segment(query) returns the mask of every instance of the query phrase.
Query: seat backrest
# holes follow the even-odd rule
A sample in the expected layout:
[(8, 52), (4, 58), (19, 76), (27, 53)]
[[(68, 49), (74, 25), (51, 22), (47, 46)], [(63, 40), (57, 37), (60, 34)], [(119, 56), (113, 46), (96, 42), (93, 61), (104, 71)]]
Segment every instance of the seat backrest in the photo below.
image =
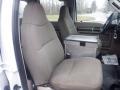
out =
[(58, 64), (64, 59), (64, 53), (63, 48), (60, 42), (52, 25), (47, 19), (43, 8), (40, 4), (41, 3), (35, 2), (29, 2), (27, 6), (25, 7), (24, 12), (22, 24), (21, 29), (21, 41), (23, 54), (26, 64), (27, 65), (29, 70), (36, 85), (40, 85), (43, 84), (48, 83), (48, 82), (53, 71), (57, 65)]
[(69, 13), (69, 10), (67, 6), (62, 6), (60, 10), (60, 14), (58, 22), (61, 33), (62, 37), (64, 38), (68, 36), (68, 35), (72, 35), (77, 34), (77, 31), (73, 21)]

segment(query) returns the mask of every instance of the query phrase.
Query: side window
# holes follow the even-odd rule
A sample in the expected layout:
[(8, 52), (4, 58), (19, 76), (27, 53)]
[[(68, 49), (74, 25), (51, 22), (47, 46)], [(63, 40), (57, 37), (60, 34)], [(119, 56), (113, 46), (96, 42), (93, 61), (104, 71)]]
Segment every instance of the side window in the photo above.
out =
[[(19, 3), (19, 24), (20, 24), (20, 27), (22, 23), (22, 18), (23, 18), (24, 8), (25, 8), (25, 6), (27, 5), (27, 2), (20, 0), (20, 3)], [(21, 27), (20, 28), (21, 28)]]
[(19, 12), (19, 18), (22, 18), (23, 16), (24, 9), (27, 4), (28, 3), (24, 1), (20, 1)]
[(54, 21), (52, 22), (58, 21), (60, 9), (60, 7), (64, 5), (64, 2), (57, 0), (40, 0), (40, 2), (44, 8), (46, 14), (49, 21)]

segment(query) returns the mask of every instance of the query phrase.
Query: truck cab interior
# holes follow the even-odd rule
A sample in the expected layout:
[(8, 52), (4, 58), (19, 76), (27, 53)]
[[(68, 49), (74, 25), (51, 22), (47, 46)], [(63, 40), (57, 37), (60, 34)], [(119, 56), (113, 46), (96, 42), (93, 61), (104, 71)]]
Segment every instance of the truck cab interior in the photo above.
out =
[[(43, 90), (42, 87), (46, 90), (92, 90), (120, 90), (120, 66), (119, 68), (120, 52), (120, 13), (112, 8), (109, 4), (111, 4), (106, 0), (101, 0), (101, 2), (97, 0), (25, 0), (20, 1), (19, 11), (20, 39), (22, 52), (25, 63), (27, 77), (28, 81), (28, 85), (30, 90)], [(117, 7), (115, 3), (112, 4)], [(104, 7), (102, 6), (104, 3)], [(100, 12), (105, 12), (103, 13)]]

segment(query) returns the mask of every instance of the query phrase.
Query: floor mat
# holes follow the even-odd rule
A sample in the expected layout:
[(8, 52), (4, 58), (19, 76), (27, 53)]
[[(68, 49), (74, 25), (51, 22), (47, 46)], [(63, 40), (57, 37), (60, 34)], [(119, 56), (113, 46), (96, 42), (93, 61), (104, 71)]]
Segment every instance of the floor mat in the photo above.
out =
[(117, 55), (113, 54), (114, 55), (103, 55), (102, 58), (103, 63), (109, 65), (119, 65), (118, 60), (118, 59)]
[(118, 75), (119, 77), (118, 72), (118, 67), (113, 65), (103, 65), (103, 81), (104, 79), (103, 84), (103, 90), (111, 90), (112, 85), (116, 82), (117, 82), (118, 78), (119, 79)]

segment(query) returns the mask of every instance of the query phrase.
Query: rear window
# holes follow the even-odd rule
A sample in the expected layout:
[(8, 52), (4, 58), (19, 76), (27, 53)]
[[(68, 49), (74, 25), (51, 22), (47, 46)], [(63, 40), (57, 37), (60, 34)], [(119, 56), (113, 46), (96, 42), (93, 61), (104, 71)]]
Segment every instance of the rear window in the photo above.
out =
[(49, 21), (58, 21), (60, 9), (61, 6), (64, 5), (64, 2), (57, 0), (40, 0), (40, 2), (44, 8), (46, 15)]

